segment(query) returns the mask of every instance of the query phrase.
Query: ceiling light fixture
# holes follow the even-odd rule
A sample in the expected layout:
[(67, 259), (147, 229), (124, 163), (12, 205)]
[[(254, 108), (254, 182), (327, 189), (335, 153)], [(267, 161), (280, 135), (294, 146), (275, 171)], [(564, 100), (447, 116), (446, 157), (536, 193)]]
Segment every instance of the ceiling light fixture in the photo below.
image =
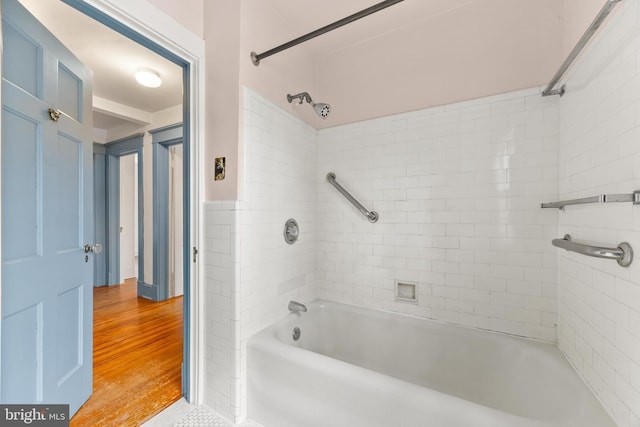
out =
[(146, 87), (155, 88), (161, 85), (162, 81), (159, 74), (155, 71), (149, 68), (139, 68), (135, 74), (135, 77), (138, 83)]

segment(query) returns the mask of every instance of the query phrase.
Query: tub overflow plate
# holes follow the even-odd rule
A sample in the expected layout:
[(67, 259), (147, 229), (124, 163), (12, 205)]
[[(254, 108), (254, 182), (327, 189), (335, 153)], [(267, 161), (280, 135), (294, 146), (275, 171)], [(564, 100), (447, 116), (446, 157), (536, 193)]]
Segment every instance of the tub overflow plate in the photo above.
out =
[(299, 327), (294, 327), (292, 335), (292, 337), (294, 341), (298, 341), (301, 335), (301, 331)]

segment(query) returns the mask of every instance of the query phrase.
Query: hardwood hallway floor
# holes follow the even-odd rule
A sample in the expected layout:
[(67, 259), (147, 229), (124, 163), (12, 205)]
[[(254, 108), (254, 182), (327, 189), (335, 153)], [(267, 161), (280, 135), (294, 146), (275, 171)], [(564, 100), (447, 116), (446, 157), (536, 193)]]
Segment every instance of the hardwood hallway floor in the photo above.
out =
[(179, 297), (161, 302), (153, 302), (136, 296), (136, 279), (129, 279), (121, 286), (94, 288), (93, 394), (71, 420), (72, 427), (99, 426), (137, 426), (181, 397), (181, 367), (183, 352), (183, 298)]

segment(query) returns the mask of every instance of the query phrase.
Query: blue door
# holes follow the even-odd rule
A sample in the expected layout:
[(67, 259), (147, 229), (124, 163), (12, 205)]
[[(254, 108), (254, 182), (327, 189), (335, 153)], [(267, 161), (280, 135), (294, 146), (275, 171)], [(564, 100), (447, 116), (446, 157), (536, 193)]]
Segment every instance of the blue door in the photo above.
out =
[(71, 415), (89, 398), (92, 386), (92, 293), (93, 257), (90, 251), (93, 239), (92, 192), (92, 159), (91, 74), (67, 49), (15, 0), (2, 0), (3, 59), (2, 86), (1, 192), (2, 260), (0, 402), (5, 403), (69, 403)]

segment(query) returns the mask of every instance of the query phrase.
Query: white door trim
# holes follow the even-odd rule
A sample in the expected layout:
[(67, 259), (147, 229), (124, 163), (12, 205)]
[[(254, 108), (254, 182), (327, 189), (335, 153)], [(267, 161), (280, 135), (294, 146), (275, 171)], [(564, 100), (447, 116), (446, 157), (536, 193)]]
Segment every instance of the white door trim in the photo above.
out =
[[(191, 245), (201, 249), (203, 240), (201, 221), (204, 196), (202, 154), (204, 150), (204, 134), (205, 54), (204, 41), (189, 31), (145, 0), (84, 0), (85, 3), (92, 6), (136, 32), (178, 56), (190, 65), (190, 170), (191, 229), (190, 234)], [(196, 263), (188, 263), (191, 270), (190, 293), (189, 333), (190, 355), (189, 395), (192, 404), (201, 404), (203, 396), (203, 350), (203, 324), (202, 320), (203, 306), (203, 264), (200, 260)]]

